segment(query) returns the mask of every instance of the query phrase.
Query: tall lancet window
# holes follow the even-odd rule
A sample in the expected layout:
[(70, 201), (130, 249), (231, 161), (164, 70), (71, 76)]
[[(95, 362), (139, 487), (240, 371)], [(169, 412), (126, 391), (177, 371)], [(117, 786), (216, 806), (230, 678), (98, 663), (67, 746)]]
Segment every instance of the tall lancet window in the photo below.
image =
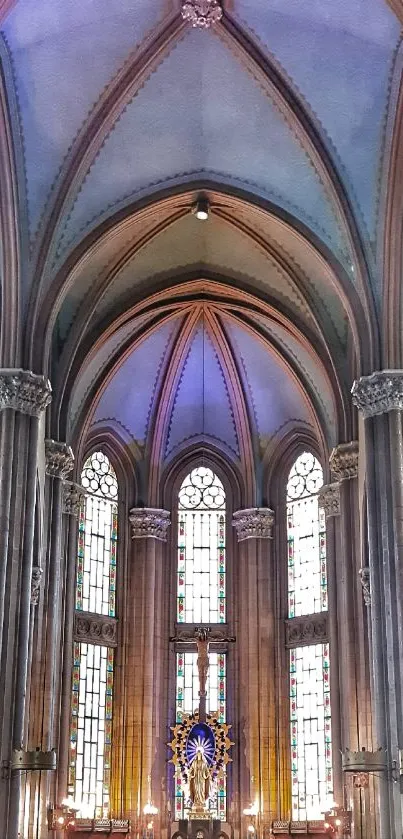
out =
[[(292, 789), (292, 819), (300, 820), (321, 818), (332, 800), (332, 771), (329, 669), (329, 643), (306, 645), (298, 643), (290, 649), (290, 722)], [(317, 459), (310, 452), (304, 452), (296, 460), (289, 474), (287, 488), (288, 591), (288, 619), (299, 618), (327, 610), (326, 542), (324, 513), (318, 506), (318, 492), (323, 484), (323, 471)]]
[(194, 469), (183, 481), (179, 494), (178, 525), (178, 577), (177, 620), (181, 623), (224, 623), (226, 618), (225, 595), (225, 492), (221, 481), (209, 468), (201, 466)]
[[(199, 466), (191, 471), (183, 481), (178, 495), (178, 555), (177, 578), (177, 624), (208, 625), (225, 623), (226, 617), (225, 593), (226, 589), (225, 541), (226, 527), (226, 497), (222, 482), (212, 470), (205, 466)], [(184, 649), (176, 655), (176, 721), (180, 722), (183, 715), (194, 712), (199, 705), (199, 679), (196, 651)], [(214, 714), (220, 722), (226, 722), (226, 653), (215, 650), (213, 642), (210, 646), (206, 709), (208, 714)], [(219, 777), (211, 791), (208, 806), (212, 817), (226, 821), (226, 777)], [(189, 792), (183, 785), (181, 778), (179, 774), (175, 778), (175, 814), (176, 820), (188, 817), (190, 809)]]
[[(69, 771), (69, 794), (82, 804), (81, 815), (91, 817), (108, 817), (109, 809), (112, 727), (113, 679), (114, 650), (105, 645), (91, 642), (92, 638), (80, 640), (76, 636), (73, 651), (72, 701)], [(99, 627), (102, 623), (102, 617), (115, 617), (115, 608), (118, 486), (115, 472), (105, 454), (98, 450), (86, 461), (81, 476), (81, 483), (88, 493), (80, 509), (76, 585), (76, 615), (85, 620), (88, 615), (88, 626), (99, 618)]]

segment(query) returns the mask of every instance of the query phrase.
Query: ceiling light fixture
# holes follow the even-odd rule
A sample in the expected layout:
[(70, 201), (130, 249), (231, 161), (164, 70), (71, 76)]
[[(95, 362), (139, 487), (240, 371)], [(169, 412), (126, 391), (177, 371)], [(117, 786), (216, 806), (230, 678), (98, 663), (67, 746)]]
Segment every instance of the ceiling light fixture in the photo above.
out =
[(198, 220), (204, 221), (208, 219), (209, 215), (209, 201), (205, 198), (199, 198), (196, 203), (192, 209), (192, 211)]
[(188, 0), (183, 3), (181, 13), (183, 19), (189, 21), (193, 27), (208, 29), (213, 24), (221, 20), (223, 13), (222, 9), (218, 0)]

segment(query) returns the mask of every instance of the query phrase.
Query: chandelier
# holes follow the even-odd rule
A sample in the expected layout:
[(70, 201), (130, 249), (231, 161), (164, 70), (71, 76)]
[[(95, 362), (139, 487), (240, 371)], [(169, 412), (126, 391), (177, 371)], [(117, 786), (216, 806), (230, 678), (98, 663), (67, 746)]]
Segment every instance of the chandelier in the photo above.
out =
[(182, 4), (182, 15), (183, 19), (189, 21), (193, 27), (197, 27), (207, 29), (213, 24), (221, 20), (223, 12), (218, 0), (188, 0)]

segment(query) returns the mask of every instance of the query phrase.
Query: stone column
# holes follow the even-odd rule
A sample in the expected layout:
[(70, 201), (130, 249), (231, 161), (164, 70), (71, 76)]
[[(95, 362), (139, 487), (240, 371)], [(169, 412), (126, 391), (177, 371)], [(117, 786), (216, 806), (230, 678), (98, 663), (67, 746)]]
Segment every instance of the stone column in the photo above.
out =
[(145, 508), (135, 508), (130, 511), (132, 546), (126, 586), (125, 623), (123, 634), (123, 680), (125, 685), (124, 708), (122, 715), (116, 707), (117, 723), (119, 730), (115, 732), (117, 740), (121, 739), (123, 746), (122, 764), (123, 770), (122, 810), (132, 821), (135, 829), (143, 817), (143, 809), (151, 795), (161, 814), (162, 804), (162, 780), (165, 776), (167, 731), (166, 722), (169, 641), (169, 578), (167, 556), (167, 534), (170, 523), (170, 513), (164, 510)]
[(361, 426), (362, 441), (365, 448), (365, 471), (367, 504), (372, 643), (372, 666), (373, 704), (377, 745), (386, 750), (389, 769), (378, 779), (380, 821), (379, 837), (400, 837), (402, 833), (402, 778), (399, 767), (403, 742), (403, 655), (403, 627), (402, 616), (403, 600), (402, 529), (403, 459), (402, 430), (403, 391), (403, 370), (384, 370), (362, 378), (354, 383), (352, 391), (354, 403), (360, 411), (363, 419)]
[[(0, 590), (1, 664), (0, 692), (1, 756), (2, 764), (10, 765), (12, 749), (25, 748), (30, 626), (31, 592), (39, 443), (43, 429), (40, 419), (51, 399), (51, 388), (46, 378), (21, 369), (1, 369), (0, 374), (0, 410), (2, 414), (1, 455), (1, 483)], [(17, 839), (19, 830), (19, 818), (21, 779), (20, 772), (12, 771), (8, 778), (2, 778), (0, 785), (0, 818), (7, 839)]]
[(64, 603), (64, 613), (62, 647), (62, 666), (59, 737), (57, 785), (55, 805), (59, 806), (62, 801), (68, 794), (68, 770), (70, 738), (71, 688), (73, 641), (73, 629), (75, 606), (76, 572), (76, 561), (78, 545), (78, 519), (81, 505), (85, 497), (86, 491), (79, 485), (66, 481), (63, 487), (63, 512), (67, 517), (67, 536), (65, 548), (65, 565), (64, 584), (65, 588)]
[[(338, 522), (338, 539), (335, 568), (336, 608), (338, 633), (338, 681), (340, 699), (341, 749), (355, 751), (372, 749), (369, 655), (365, 608), (360, 577), (361, 556), (360, 551), (360, 524), (358, 490), (358, 442), (354, 441), (334, 448), (330, 458), (330, 465), (333, 476), (339, 481), (340, 515)], [(373, 787), (359, 788), (355, 786), (351, 774), (344, 778), (344, 798), (334, 797), (338, 805), (347, 807), (353, 814), (354, 835), (363, 839), (374, 839)]]
[(278, 814), (278, 758), (277, 681), (276, 652), (278, 645), (278, 622), (276, 582), (272, 544), (274, 513), (270, 508), (255, 508), (238, 511), (234, 514), (233, 524), (236, 529), (239, 546), (238, 577), (238, 610), (236, 630), (239, 676), (239, 743), (241, 812), (252, 804), (256, 806), (259, 812), (258, 820), (259, 834)]
[[(343, 802), (343, 782), (341, 760), (342, 741), (341, 736), (341, 723), (339, 669), (337, 665), (339, 661), (337, 596), (337, 566), (340, 543), (340, 528), (339, 524), (340, 510), (340, 493), (339, 484), (337, 482), (323, 486), (318, 493), (319, 506), (324, 509), (326, 524), (326, 549), (328, 584), (328, 623), (331, 665), (330, 689), (331, 693), (333, 786), (334, 801), (341, 806)], [(337, 664), (333, 668), (333, 662)]]

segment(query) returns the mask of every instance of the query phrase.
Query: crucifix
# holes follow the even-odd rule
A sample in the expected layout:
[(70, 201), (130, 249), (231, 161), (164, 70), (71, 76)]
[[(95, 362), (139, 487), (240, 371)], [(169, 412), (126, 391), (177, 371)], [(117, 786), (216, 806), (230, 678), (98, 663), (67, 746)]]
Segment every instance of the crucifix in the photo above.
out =
[(177, 635), (171, 638), (170, 641), (191, 644), (196, 644), (197, 650), (197, 664), (199, 679), (199, 718), (200, 722), (206, 722), (206, 703), (207, 695), (206, 686), (209, 667), (209, 657), (210, 643), (217, 643), (234, 642), (236, 638), (227, 636), (223, 630), (204, 626), (198, 626), (190, 630), (180, 629)]

